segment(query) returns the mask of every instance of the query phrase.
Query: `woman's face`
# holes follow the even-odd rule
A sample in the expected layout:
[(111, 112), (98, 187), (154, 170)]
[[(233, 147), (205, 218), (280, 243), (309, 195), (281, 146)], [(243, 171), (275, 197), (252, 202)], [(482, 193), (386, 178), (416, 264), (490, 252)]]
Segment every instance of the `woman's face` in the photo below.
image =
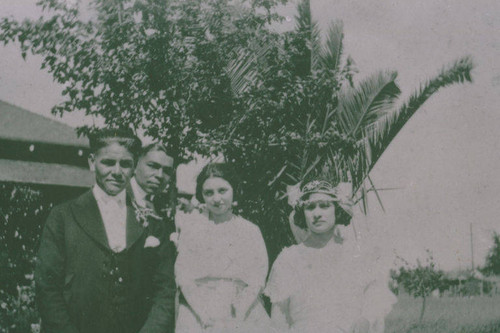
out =
[(211, 177), (206, 180), (203, 184), (202, 189), (202, 195), (208, 209), (211, 214), (218, 216), (226, 214), (230, 211), (232, 207), (233, 197), (233, 189), (230, 183), (224, 179), (219, 177)]
[(330, 230), (334, 227), (335, 223), (335, 207), (334, 202), (331, 196), (327, 194), (319, 193), (312, 193), (304, 205), (304, 211), (305, 219), (307, 226), (311, 232), (319, 234), (326, 232)]

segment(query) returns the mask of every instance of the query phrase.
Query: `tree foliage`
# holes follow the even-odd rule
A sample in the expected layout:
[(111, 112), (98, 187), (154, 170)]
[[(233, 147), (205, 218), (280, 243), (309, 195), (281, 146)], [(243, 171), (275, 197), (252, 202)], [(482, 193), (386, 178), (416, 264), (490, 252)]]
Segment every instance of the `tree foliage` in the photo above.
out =
[(500, 276), (500, 234), (494, 232), (493, 237), (493, 244), (488, 253), (486, 259), (485, 265), (481, 271), (486, 275), (495, 275)]
[[(285, 203), (286, 187), (322, 175), (333, 181), (351, 181), (360, 198), (373, 186), (364, 187), (370, 171), (398, 132), (421, 105), (441, 87), (471, 80), (472, 61), (466, 57), (447, 67), (426, 83), (398, 108), (400, 92), (395, 71), (378, 71), (354, 85), (355, 66), (352, 59), (343, 52), (343, 22), (333, 21), (323, 38), (311, 14), (309, 0), (303, 0), (298, 4), (295, 30), (280, 33), (274, 27), (281, 19), (274, 8), (285, 1), (273, 0), (168, 0), (93, 0), (91, 20), (82, 19), (79, 8), (58, 0), (40, 0), (38, 4), (46, 10), (43, 18), (19, 22), (5, 17), (0, 24), (0, 41), (19, 43), (24, 57), (30, 52), (43, 58), (42, 64), (64, 88), (65, 101), (52, 109), (57, 115), (82, 109), (88, 115), (102, 118), (108, 127), (129, 127), (166, 142), (177, 150), (179, 157), (187, 158), (195, 153), (208, 156), (220, 153), (239, 170), (243, 183), (244, 200), (239, 203), (242, 213), (260, 226), (267, 241), (271, 258), (292, 241), (287, 218), (290, 209)], [(80, 133), (87, 133), (92, 128), (82, 127)]]
[(17, 282), (27, 283), (26, 276), (33, 273), (33, 260), (38, 242), (42, 224), (42, 219), (49, 207), (44, 202), (40, 191), (27, 186), (17, 185), (9, 183), (2, 183), (0, 186), (0, 219), (1, 223), (0, 234), (0, 283), (2, 286), (2, 291), (12, 294), (16, 293)]
[(12, 333), (39, 332), (39, 316), (35, 304), (35, 294), (33, 274), (36, 256), (38, 250), (41, 231), (49, 211), (54, 204), (81, 194), (82, 189), (61, 187), (34, 185), (27, 185), (3, 182), (0, 186), (0, 333)]
[(398, 271), (392, 271), (391, 274), (392, 279), (397, 283), (397, 285), (402, 287), (411, 295), (416, 298), (421, 297), (422, 299), (422, 306), (419, 320), (422, 321), (425, 312), (426, 298), (431, 295), (432, 292), (441, 286), (444, 276), (443, 271), (438, 269), (435, 264), (431, 252), (427, 249), (427, 257), (424, 264), (418, 259), (416, 265), (412, 265), (402, 258), (399, 258), (403, 264)]
[[(94, 0), (90, 8), (91, 19), (83, 19), (79, 7), (63, 1), (49, 0), (40, 0), (38, 4), (44, 9), (44, 16), (37, 20), (27, 20), (20, 22), (6, 18), (1, 21), (0, 38), (4, 43), (19, 41), (23, 57), (30, 53), (43, 56), (42, 67), (49, 71), (56, 82), (64, 86), (65, 101), (54, 107), (53, 112), (57, 114), (82, 110), (88, 115), (104, 119), (106, 125), (112, 127), (131, 127), (155, 138), (161, 138), (180, 150), (181, 156), (185, 151), (207, 153), (198, 143), (198, 138), (214, 127), (223, 127), (230, 119), (233, 102), (225, 69), (229, 60), (235, 58), (237, 50), (248, 47), (255, 40), (263, 43), (273, 36), (266, 28), (267, 24), (278, 19), (271, 9), (280, 1), (269, 0), (233, 2), (226, 0), (194, 1), (172, 0), (168, 1), (152, 0), (118, 1)], [(84, 127), (79, 130), (84, 133), (91, 129)]]
[(32, 187), (10, 183), (1, 183), (0, 188), (0, 321), (0, 332), (24, 332), (31, 331), (31, 324), (38, 322), (38, 316), (35, 307), (34, 299), (33, 276), (34, 262), (43, 220), (50, 205), (44, 198), (40, 190)]

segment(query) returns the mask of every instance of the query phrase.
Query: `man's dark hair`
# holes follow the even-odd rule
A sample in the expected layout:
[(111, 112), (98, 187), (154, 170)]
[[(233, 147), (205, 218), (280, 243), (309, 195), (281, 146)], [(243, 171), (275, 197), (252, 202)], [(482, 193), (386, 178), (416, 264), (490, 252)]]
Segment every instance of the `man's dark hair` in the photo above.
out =
[(167, 156), (174, 158), (174, 155), (172, 150), (168, 148), (168, 146), (160, 142), (156, 142), (152, 143), (142, 147), (141, 149), (138, 157), (140, 158), (152, 151), (160, 151), (164, 152)]
[(93, 132), (89, 134), (89, 138), (90, 152), (94, 154), (100, 149), (109, 145), (113, 143), (117, 143), (125, 148), (131, 152), (136, 161), (141, 149), (141, 142), (139, 138), (130, 130), (116, 129), (101, 129)]

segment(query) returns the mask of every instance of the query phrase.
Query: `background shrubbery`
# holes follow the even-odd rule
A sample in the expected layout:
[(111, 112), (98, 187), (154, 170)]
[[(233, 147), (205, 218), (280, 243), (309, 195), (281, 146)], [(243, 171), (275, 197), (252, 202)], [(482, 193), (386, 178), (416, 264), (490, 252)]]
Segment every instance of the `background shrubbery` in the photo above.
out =
[(30, 332), (32, 324), (37, 325), (39, 320), (34, 301), (34, 288), (33, 273), (35, 256), (43, 223), (51, 204), (45, 200), (39, 187), (19, 185), (11, 183), (2, 183), (0, 187), (0, 298), (0, 332)]
[(0, 183), (0, 333), (17, 333), (36, 332), (39, 328), (39, 318), (34, 299), (34, 283), (33, 274), (36, 254), (43, 225), (50, 209), (54, 204), (75, 196), (83, 190), (51, 186), (24, 185), (12, 183)]

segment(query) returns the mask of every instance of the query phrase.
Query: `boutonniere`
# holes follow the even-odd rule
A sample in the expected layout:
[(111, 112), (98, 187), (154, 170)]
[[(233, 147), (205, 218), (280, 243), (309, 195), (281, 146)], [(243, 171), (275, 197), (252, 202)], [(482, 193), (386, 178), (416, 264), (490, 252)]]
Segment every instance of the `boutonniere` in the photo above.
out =
[(142, 226), (143, 228), (147, 228), (149, 225), (149, 219), (151, 218), (159, 220), (163, 219), (162, 218), (156, 214), (154, 210), (149, 208), (139, 206), (135, 201), (133, 201), (133, 205), (135, 213), (136, 219)]
[(154, 236), (151, 236), (151, 235), (146, 238), (144, 248), (147, 248), (152, 247), (150, 248), (158, 247), (160, 244), (160, 240)]

